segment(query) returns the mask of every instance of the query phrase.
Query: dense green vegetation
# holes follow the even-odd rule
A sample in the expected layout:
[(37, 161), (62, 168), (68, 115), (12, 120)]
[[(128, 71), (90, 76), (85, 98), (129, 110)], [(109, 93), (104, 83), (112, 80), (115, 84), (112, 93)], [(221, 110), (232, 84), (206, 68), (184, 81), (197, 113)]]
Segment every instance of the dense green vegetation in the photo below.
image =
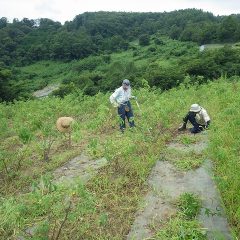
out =
[[(32, 98), (33, 91), (44, 87), (49, 84), (62, 83), (59, 89), (54, 94), (62, 97), (81, 88), (85, 95), (93, 95), (100, 92), (112, 91), (121, 84), (122, 79), (129, 78), (134, 88), (138, 88), (143, 86), (156, 87), (165, 90), (178, 86), (181, 82), (187, 82), (195, 84), (201, 84), (214, 79), (218, 78), (222, 75), (229, 77), (239, 75), (240, 63), (240, 48), (227, 45), (217, 49), (209, 49), (203, 52), (199, 52), (198, 45), (191, 42), (180, 42), (161, 35), (156, 34), (151, 37), (149, 46), (140, 46), (137, 41), (130, 42), (130, 49), (125, 51), (109, 54), (104, 54), (97, 56), (90, 56), (86, 58), (65, 63), (60, 61), (40, 61), (34, 64), (22, 67), (0, 67), (0, 91), (2, 100), (9, 101), (13, 99), (25, 99)], [(156, 40), (161, 40), (161, 42), (156, 44)]]
[(67, 21), (63, 26), (58, 22), (43, 18), (35, 20), (25, 18), (21, 20), (14, 19), (13, 23), (8, 23), (7, 19), (3, 17), (0, 20), (0, 51), (1, 61), (8, 65), (12, 63), (18, 64), (28, 64), (37, 61), (46, 59), (65, 60), (81, 59), (90, 55), (128, 49), (130, 40), (131, 41), (139, 38), (142, 45), (147, 45), (149, 36), (157, 32), (175, 39), (183, 41), (192, 41), (199, 44), (225, 42), (235, 42), (240, 40), (240, 26), (239, 15), (216, 17), (210, 13), (195, 9), (188, 9), (164, 13), (136, 13), (114, 12), (106, 12), (84, 13), (76, 16), (72, 21)]
[(153, 239), (159, 240), (164, 239), (184, 239), (188, 240), (192, 239), (205, 240), (207, 239), (206, 234), (204, 230), (200, 228), (199, 224), (196, 220), (196, 217), (199, 212), (201, 208), (201, 202), (198, 198), (198, 197), (191, 193), (186, 192), (180, 196), (176, 204), (179, 209), (179, 213), (174, 217), (169, 220), (170, 221), (166, 223), (161, 230), (157, 232), (156, 237)]
[[(234, 236), (240, 237), (240, 191), (239, 125), (240, 53), (240, 15), (218, 17), (194, 8), (166, 13), (142, 13), (102, 12), (81, 14), (63, 25), (48, 19), (31, 20), (25, 18), (20, 21), (16, 19), (10, 24), (5, 17), (0, 19), (0, 149), (0, 239), (12, 239), (22, 235), (27, 239), (88, 239), (124, 239), (128, 232), (136, 211), (147, 188), (145, 182), (154, 164), (166, 150), (165, 145), (175, 137), (177, 127), (190, 104), (196, 102), (205, 107), (210, 114), (212, 121), (209, 137), (209, 147), (205, 156), (197, 154), (184, 154), (184, 161), (172, 161), (180, 171), (199, 167), (205, 157), (211, 158), (214, 163), (215, 179), (221, 193)], [(164, 229), (154, 229), (156, 239), (176, 239), (180, 231), (192, 238), (205, 239), (205, 235), (196, 219), (200, 206), (200, 201), (189, 192), (180, 197), (178, 204), (179, 212), (168, 222), (164, 222)], [(56, 185), (53, 181), (53, 171), (83, 152), (93, 158), (106, 157), (108, 164), (85, 185), (78, 178), (72, 186)], [(118, 133), (118, 120), (115, 110), (109, 104), (109, 95), (127, 77), (131, 82), (134, 94), (138, 97), (142, 112), (133, 104), (137, 128), (122, 135)], [(76, 121), (73, 127), (71, 143), (55, 129), (55, 122), (59, 116), (72, 116)], [(32, 92), (50, 84), (61, 84), (49, 98), (37, 99), (33, 97)], [(179, 140), (188, 145), (193, 139), (184, 135)], [(205, 50), (200, 53), (198, 45), (207, 43)], [(170, 152), (172, 158), (179, 157), (178, 153)]]
[[(33, 236), (40, 237), (56, 235), (71, 203), (71, 208), (61, 234), (61, 239), (80, 237), (86, 239), (124, 239), (134, 218), (134, 214), (145, 188), (144, 183), (154, 164), (159, 158), (161, 153), (164, 149), (165, 143), (175, 137), (176, 127), (192, 102), (198, 102), (208, 110), (212, 118), (212, 125), (209, 132), (210, 144), (207, 154), (214, 162), (217, 183), (221, 192), (226, 208), (227, 215), (236, 236), (240, 234), (239, 195), (239, 177), (240, 165), (238, 140), (239, 142), (239, 115), (238, 107), (239, 97), (239, 77), (227, 80), (221, 79), (207, 84), (191, 86), (186, 84), (162, 93), (158, 90), (150, 90), (146, 87), (134, 92), (138, 97), (142, 110), (141, 114), (133, 103), (137, 127), (134, 132), (128, 131), (124, 135), (120, 135), (117, 131), (118, 120), (108, 101), (109, 94), (98, 94), (92, 97), (86, 96), (81, 92), (74, 92), (63, 99), (54, 97), (39, 100), (19, 101), (12, 104), (1, 104), (1, 183), (1, 196), (0, 219), (5, 220), (0, 222), (0, 234), (4, 239), (18, 235), (27, 235), (23, 231), (30, 227), (37, 228)], [(93, 157), (106, 156), (109, 165), (100, 170), (99, 174), (84, 186), (78, 180), (73, 187), (57, 186), (51, 182), (51, 172), (74, 156), (80, 154), (83, 150)], [(69, 148), (63, 136), (56, 132), (55, 123), (57, 116), (69, 115), (74, 117), (77, 121), (72, 134), (73, 147)], [(203, 234), (197, 230), (198, 223), (181, 215), (181, 220), (178, 216), (167, 226), (174, 226), (176, 235), (178, 223), (182, 222), (181, 226), (191, 226), (199, 237)], [(44, 150), (51, 139), (55, 139), (49, 153), (49, 160), (45, 162), (43, 156)], [(166, 232), (156, 232), (157, 236), (171, 236)], [(181, 208), (187, 214), (188, 209)], [(146, 129), (151, 128), (151, 135)], [(194, 204), (190, 211), (195, 211)], [(185, 201), (190, 201), (187, 195)], [(43, 183), (38, 186), (39, 180)], [(187, 138), (181, 140), (186, 142)]]
[[(219, 43), (232, 43), (240, 41), (240, 20), (239, 15), (216, 17), (210, 13), (195, 9), (188, 9), (164, 13), (140, 13), (106, 12), (85, 13), (78, 15), (71, 21), (66, 22), (62, 25), (49, 19), (40, 19), (34, 20), (25, 18), (21, 20), (15, 19), (10, 23), (3, 16), (0, 21), (0, 99), (8, 101), (18, 98), (29, 98), (32, 91), (45, 86), (52, 81), (59, 81), (64, 83), (58, 94), (63, 95), (72, 92), (74, 87), (84, 89), (85, 94), (93, 95), (100, 91), (113, 90), (119, 83), (119, 78), (128, 78), (140, 86), (139, 78), (147, 80), (149, 86), (157, 86), (164, 90), (179, 85), (188, 74), (192, 77), (192, 82), (202, 82), (216, 78), (223, 74), (230, 76), (239, 75), (239, 49), (238, 45), (233, 49), (230, 44), (225, 48), (214, 52), (199, 54), (196, 47), (200, 44)], [(21, 66), (28, 66), (35, 63), (29, 73)], [(116, 53), (126, 53), (115, 59)], [(186, 44), (172, 40), (187, 41)], [(59, 68), (52, 69), (58, 62)], [(42, 67), (41, 71), (37, 71)]]

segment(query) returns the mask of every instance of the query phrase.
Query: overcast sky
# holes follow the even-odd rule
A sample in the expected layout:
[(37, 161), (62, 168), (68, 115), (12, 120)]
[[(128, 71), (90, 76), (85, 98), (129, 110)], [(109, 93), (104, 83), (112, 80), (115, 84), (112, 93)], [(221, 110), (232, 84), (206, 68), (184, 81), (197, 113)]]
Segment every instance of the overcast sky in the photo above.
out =
[(240, 13), (240, 0), (168, 0), (164, 1), (156, 0), (0, 0), (0, 17), (7, 17), (10, 22), (13, 18), (17, 18), (20, 20), (25, 17), (30, 19), (45, 18), (49, 18), (55, 21), (60, 21), (61, 23), (72, 20), (77, 15), (84, 12), (105, 11), (150, 12), (160, 12), (191, 8), (203, 9), (202, 10), (211, 12), (215, 15), (229, 15), (235, 13)]

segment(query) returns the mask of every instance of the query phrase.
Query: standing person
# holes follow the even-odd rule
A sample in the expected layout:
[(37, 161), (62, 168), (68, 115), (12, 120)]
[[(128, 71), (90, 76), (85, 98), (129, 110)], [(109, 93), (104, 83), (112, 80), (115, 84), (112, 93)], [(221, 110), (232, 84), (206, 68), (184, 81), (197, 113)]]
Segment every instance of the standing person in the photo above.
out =
[(130, 127), (135, 127), (134, 118), (134, 117), (130, 101), (130, 98), (136, 98), (136, 97), (131, 95), (131, 91), (130, 82), (128, 79), (126, 79), (122, 81), (122, 86), (115, 90), (115, 91), (110, 97), (110, 101), (114, 106), (118, 108), (118, 114), (121, 118), (120, 129), (123, 133), (126, 127), (125, 120), (127, 117), (129, 124)]
[(183, 124), (177, 129), (180, 131), (182, 131), (186, 129), (187, 122), (189, 121), (193, 126), (193, 128), (191, 128), (191, 133), (198, 133), (202, 131), (203, 129), (207, 129), (209, 127), (210, 123), (210, 118), (206, 110), (202, 107), (197, 104), (192, 104), (189, 111), (185, 117), (183, 119)]

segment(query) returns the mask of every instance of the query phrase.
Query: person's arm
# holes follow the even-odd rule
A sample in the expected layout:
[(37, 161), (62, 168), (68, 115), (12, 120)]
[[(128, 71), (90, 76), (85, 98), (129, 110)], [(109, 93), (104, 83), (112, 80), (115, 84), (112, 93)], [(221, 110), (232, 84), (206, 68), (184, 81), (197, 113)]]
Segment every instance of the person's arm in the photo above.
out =
[(117, 98), (119, 94), (119, 90), (117, 88), (114, 93), (110, 96), (110, 100), (111, 104), (112, 104), (117, 107), (119, 104), (117, 101)]
[(206, 124), (206, 126), (209, 126), (210, 122), (210, 118), (206, 110), (204, 110), (206, 109), (202, 110), (202, 115), (204, 120)]
[(208, 122), (207, 120), (206, 127), (207, 129), (210, 125), (210, 121), (211, 123), (210, 119)]

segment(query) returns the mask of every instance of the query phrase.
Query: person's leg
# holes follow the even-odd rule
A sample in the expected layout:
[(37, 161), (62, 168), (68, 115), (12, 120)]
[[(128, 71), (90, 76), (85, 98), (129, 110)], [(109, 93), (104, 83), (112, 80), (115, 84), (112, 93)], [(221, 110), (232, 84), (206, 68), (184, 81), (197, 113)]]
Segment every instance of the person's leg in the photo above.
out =
[(188, 119), (189, 121), (193, 126), (192, 130), (191, 128), (191, 133), (197, 133), (201, 132), (201, 128), (200, 128), (198, 123), (196, 121), (196, 113), (192, 112), (189, 112), (188, 115)]
[(126, 129), (125, 120), (126, 114), (125, 107), (124, 105), (120, 105), (118, 108), (118, 114), (120, 118), (119, 117), (120, 123), (120, 130), (123, 131), (124, 131), (125, 127)]
[(131, 104), (129, 101), (127, 104), (128, 108), (129, 106), (129, 110), (130, 111), (126, 112), (126, 116), (128, 120), (130, 128), (131, 127), (135, 127), (134, 117), (132, 109)]
[(190, 132), (196, 134), (196, 133), (200, 133), (203, 129), (199, 127), (198, 128), (194, 127), (190, 129)]

